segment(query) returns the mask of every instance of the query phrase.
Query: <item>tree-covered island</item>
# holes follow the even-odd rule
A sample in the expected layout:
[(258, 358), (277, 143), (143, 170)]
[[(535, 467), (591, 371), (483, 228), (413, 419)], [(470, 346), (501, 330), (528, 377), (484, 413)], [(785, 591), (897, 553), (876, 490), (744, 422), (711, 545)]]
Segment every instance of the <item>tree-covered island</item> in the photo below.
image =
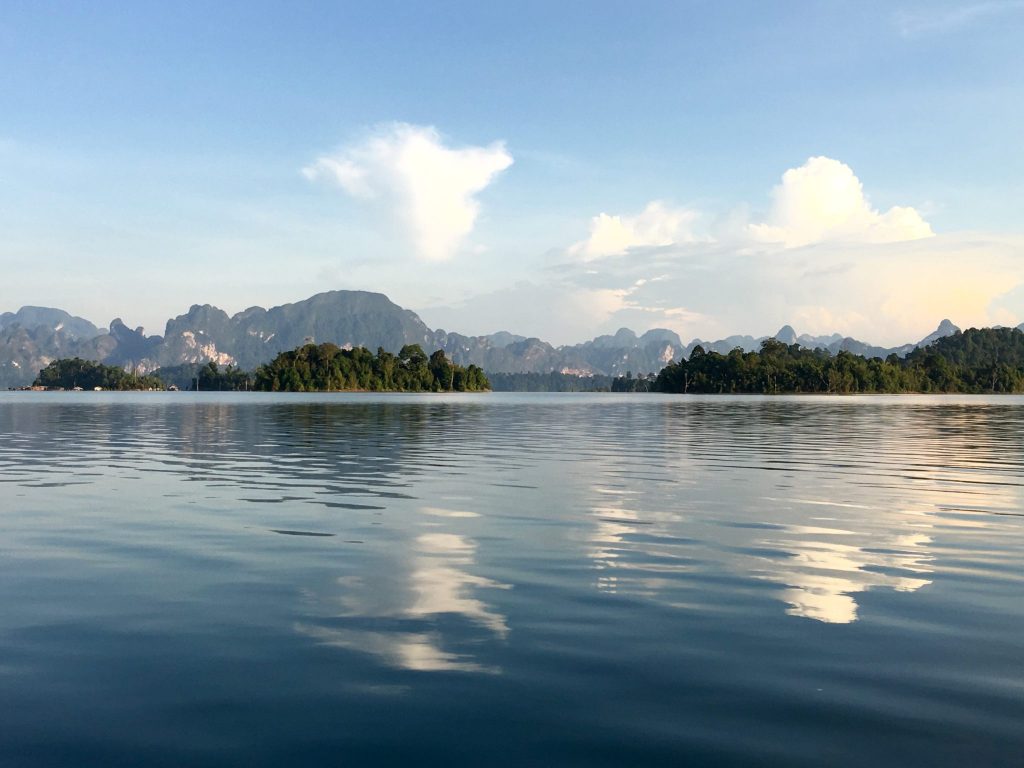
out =
[(161, 390), (166, 387), (159, 377), (152, 375), (138, 375), (118, 366), (110, 366), (77, 358), (55, 360), (42, 369), (33, 384), (34, 387), (71, 390), (75, 389), (92, 390), (97, 389), (122, 391), (137, 390)]
[(418, 344), (404, 345), (397, 355), (378, 348), (376, 355), (361, 347), (347, 349), (328, 343), (318, 345), (310, 344), (280, 354), (271, 362), (257, 369), (254, 379), (256, 389), (266, 391), (301, 392), (334, 391), (429, 392), (477, 392), (490, 390), (490, 383), (481, 369), (473, 364), (467, 367), (454, 364), (441, 349), (428, 356)]
[[(843, 350), (834, 355), (823, 349), (813, 350), (767, 338), (756, 353), (735, 349), (726, 355), (696, 347), (687, 359), (667, 364), (657, 375), (594, 378), (582, 385), (566, 374), (494, 374), (500, 389), (531, 391), (609, 390), (613, 392), (651, 392), (709, 394), (759, 394), (1024, 393), (1024, 334), (1019, 329), (989, 328), (958, 332), (916, 349), (904, 357), (866, 358)], [(397, 355), (379, 348), (375, 354), (364, 348), (349, 349), (326, 343), (305, 345), (278, 355), (270, 362), (250, 372), (231, 366), (219, 367), (215, 363), (178, 365), (142, 376), (122, 368), (76, 358), (53, 361), (40, 372), (33, 386), (60, 389), (146, 390), (172, 387), (210, 391), (328, 392), (332, 391), (419, 392), (471, 392), (491, 390), (490, 382), (480, 367), (455, 365), (441, 349), (428, 356), (418, 344), (404, 346)]]
[(905, 357), (869, 358), (842, 351), (833, 356), (824, 350), (811, 350), (795, 344), (787, 345), (774, 339), (766, 339), (757, 353), (736, 349), (725, 355), (695, 347), (688, 359), (667, 364), (647, 389), (669, 393), (824, 394), (891, 393), (1024, 393), (1024, 332), (1009, 328), (969, 329), (943, 338), (927, 346), (915, 349)]
[(428, 357), (419, 345), (405, 345), (397, 355), (378, 348), (376, 355), (362, 347), (347, 349), (329, 343), (304, 345), (294, 350), (281, 353), (270, 362), (250, 373), (231, 366), (220, 367), (215, 363), (189, 364), (158, 370), (148, 375), (136, 375), (121, 368), (75, 358), (54, 361), (41, 371), (33, 386), (51, 389), (76, 389), (143, 390), (173, 388), (206, 391), (240, 391), (247, 390), (281, 392), (369, 391), (378, 392), (475, 392), (490, 391), (490, 383), (481, 369), (473, 364), (466, 367), (455, 364), (440, 349)]

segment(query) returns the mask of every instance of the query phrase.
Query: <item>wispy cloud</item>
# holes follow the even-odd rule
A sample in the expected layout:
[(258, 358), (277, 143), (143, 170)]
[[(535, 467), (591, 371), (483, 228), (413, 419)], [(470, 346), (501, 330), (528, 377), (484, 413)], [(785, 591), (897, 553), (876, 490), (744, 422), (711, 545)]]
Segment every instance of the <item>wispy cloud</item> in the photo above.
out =
[(512, 165), (513, 159), (501, 141), (485, 146), (447, 147), (436, 128), (398, 123), (377, 127), (367, 139), (319, 158), (301, 171), (310, 180), (327, 180), (336, 184), (352, 197), (388, 208), (396, 213), (405, 226), (417, 255), (427, 261), (444, 261), (453, 257), (473, 229), (481, 207), (476, 196), (489, 185), (499, 173)]
[(910, 38), (949, 33), (969, 25), (983, 18), (1009, 13), (1024, 11), (1024, 3), (1020, 0), (1002, 0), (1002, 1), (981, 2), (942, 8), (931, 5), (922, 9), (896, 11), (893, 18), (898, 31), (903, 37)]

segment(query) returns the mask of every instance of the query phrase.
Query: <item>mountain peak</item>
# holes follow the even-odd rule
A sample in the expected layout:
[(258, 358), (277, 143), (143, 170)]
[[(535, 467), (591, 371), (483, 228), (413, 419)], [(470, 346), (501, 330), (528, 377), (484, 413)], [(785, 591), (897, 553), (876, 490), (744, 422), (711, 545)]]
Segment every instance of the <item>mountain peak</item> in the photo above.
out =
[(678, 335), (673, 331), (662, 328), (652, 328), (644, 333), (639, 339), (640, 343), (644, 345), (655, 343), (663, 344), (667, 343), (677, 347), (682, 347), (682, 342)]
[(962, 331), (959, 327), (955, 325), (948, 319), (943, 319), (936, 330), (920, 341), (916, 346), (926, 346), (942, 338), (953, 335)]
[(775, 339), (787, 345), (797, 343), (797, 335), (793, 327), (787, 324), (782, 327), (774, 336)]
[(62, 332), (70, 338), (75, 339), (87, 340), (100, 335), (103, 332), (90, 322), (80, 317), (74, 316), (64, 310), (47, 307), (26, 305), (22, 307), (15, 313), (8, 312), (0, 313), (0, 328), (10, 325), (19, 325), (27, 329), (45, 328), (55, 332)]

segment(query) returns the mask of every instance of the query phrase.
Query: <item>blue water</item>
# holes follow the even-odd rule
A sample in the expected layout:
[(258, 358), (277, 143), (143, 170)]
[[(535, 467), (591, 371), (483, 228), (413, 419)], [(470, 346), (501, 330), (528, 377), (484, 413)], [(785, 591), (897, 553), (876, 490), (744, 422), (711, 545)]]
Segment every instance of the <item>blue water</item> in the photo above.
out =
[(467, 396), (105, 394), (0, 393), (0, 766), (363, 765), (668, 765), (903, 766), (1024, 765), (1024, 398), (920, 397), (794, 398), (491, 394)]

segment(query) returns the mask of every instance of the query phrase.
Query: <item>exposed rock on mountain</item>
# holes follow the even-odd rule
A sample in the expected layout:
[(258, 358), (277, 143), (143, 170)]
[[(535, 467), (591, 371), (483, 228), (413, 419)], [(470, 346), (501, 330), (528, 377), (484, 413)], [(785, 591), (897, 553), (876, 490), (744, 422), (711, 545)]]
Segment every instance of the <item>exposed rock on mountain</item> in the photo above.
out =
[(230, 317), (224, 311), (210, 305), (195, 305), (185, 314), (168, 321), (162, 345), (154, 362), (165, 365), (212, 360), (220, 364), (233, 364), (249, 369), (271, 359), (278, 353), (301, 345), (307, 340), (365, 347), (375, 351), (378, 346), (394, 352), (406, 344), (417, 343), (426, 346), (432, 341), (434, 334), (415, 313), (400, 307), (381, 294), (358, 291), (333, 291), (315, 295), (307, 300), (271, 308), (252, 307)]

